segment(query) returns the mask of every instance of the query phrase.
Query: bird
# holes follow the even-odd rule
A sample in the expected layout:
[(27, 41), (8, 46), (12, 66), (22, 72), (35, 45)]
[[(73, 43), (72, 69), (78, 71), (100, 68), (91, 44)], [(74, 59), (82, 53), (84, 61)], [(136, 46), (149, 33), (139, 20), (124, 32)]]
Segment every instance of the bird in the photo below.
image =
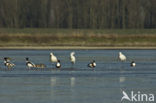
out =
[(130, 65), (131, 67), (135, 67), (136, 65), (136, 64), (133, 60)]
[(126, 61), (126, 56), (121, 52), (119, 52), (119, 57), (120, 61)]
[(10, 58), (6, 57), (4, 57), (4, 65), (9, 69), (10, 69), (15, 66), (15, 64), (10, 62)]
[(50, 61), (53, 62), (57, 63), (58, 61), (57, 57), (51, 52), (50, 55)]
[(88, 67), (92, 68), (96, 67), (96, 63), (94, 59), (93, 61), (88, 64)]
[(38, 68), (46, 68), (46, 65), (44, 64), (35, 64), (35, 67)]
[(58, 60), (55, 66), (57, 67), (55, 68), (61, 68), (61, 65), (60, 60)]
[(75, 64), (76, 60), (75, 55), (74, 57), (75, 53), (76, 52), (71, 52), (70, 55), (70, 60), (72, 64)]
[(26, 66), (30, 69), (34, 67), (36, 67), (36, 65), (34, 63), (30, 62), (28, 56), (26, 59)]

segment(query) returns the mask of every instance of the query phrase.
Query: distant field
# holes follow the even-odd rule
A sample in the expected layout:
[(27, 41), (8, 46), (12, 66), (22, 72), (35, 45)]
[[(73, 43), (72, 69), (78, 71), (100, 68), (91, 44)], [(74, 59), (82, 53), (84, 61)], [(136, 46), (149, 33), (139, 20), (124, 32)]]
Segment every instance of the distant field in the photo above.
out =
[(12, 46), (16, 47), (17, 46), (100, 46), (98, 47), (104, 46), (108, 47), (113, 46), (137, 46), (144, 47), (149, 46), (153, 47), (156, 46), (156, 29), (128, 29), (124, 30), (112, 29), (96, 30), (84, 29), (28, 29), (30, 28), (24, 29), (7, 29), (1, 28), (0, 31), (0, 47)]

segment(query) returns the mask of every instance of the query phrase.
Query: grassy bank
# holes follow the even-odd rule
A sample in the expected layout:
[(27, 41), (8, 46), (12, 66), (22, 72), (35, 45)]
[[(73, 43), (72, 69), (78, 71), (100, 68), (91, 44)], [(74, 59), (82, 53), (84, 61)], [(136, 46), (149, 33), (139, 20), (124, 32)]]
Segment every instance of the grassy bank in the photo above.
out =
[(135, 29), (117, 30), (118, 29), (108, 30), (102, 30), (74, 29), (68, 30), (70, 29), (5, 29), (1, 28), (0, 31), (0, 47), (5, 47), (9, 46), (14, 47), (19, 46), (17, 47), (28, 46), (75, 46), (94, 46), (99, 47), (127, 47), (132, 46), (149, 47), (155, 47), (156, 45), (156, 29), (144, 29), (140, 30)]

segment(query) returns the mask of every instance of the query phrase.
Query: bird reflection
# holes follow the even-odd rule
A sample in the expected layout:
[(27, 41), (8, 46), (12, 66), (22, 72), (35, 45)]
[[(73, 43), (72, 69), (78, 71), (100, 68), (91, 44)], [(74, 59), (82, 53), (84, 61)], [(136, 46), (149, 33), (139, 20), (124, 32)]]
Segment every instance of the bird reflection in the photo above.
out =
[(52, 87), (56, 85), (56, 77), (51, 77), (50, 82), (51, 80), (51, 85)]
[(75, 85), (76, 78), (75, 77), (71, 77), (70, 79), (70, 83), (71, 87), (74, 87)]
[(127, 77), (119, 77), (119, 79), (120, 83), (121, 83), (125, 82), (126, 78)]

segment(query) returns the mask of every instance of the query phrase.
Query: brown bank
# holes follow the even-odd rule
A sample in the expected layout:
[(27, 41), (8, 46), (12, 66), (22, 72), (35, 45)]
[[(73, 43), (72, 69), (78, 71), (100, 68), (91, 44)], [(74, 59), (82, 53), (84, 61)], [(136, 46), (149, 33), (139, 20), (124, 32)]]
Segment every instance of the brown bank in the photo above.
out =
[(24, 29), (0, 29), (0, 48), (3, 49), (155, 49), (156, 47), (156, 30), (154, 29), (148, 29), (138, 30), (134, 29), (126, 30), (101, 30), (75, 29)]

